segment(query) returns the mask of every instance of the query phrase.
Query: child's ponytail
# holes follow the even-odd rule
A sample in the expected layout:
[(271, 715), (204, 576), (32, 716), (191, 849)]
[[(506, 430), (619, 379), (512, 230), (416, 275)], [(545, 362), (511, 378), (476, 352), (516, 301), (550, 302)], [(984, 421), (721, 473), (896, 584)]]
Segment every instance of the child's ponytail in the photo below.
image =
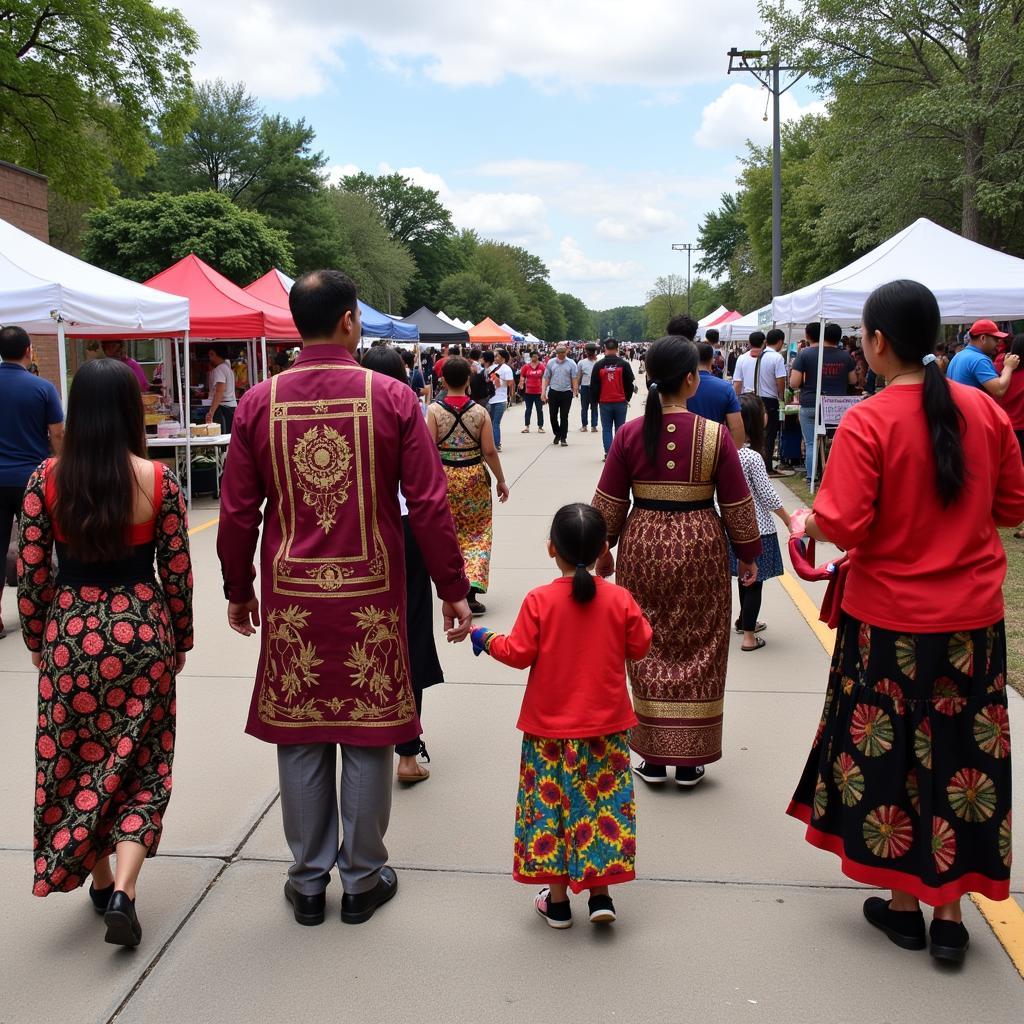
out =
[(573, 597), (578, 603), (585, 604), (592, 600), (596, 593), (596, 586), (592, 575), (585, 564), (578, 564), (573, 579), (572, 591)]
[(596, 594), (596, 583), (588, 569), (604, 551), (607, 540), (607, 529), (604, 518), (594, 507), (580, 503), (563, 506), (555, 515), (550, 532), (551, 542), (562, 561), (576, 566), (572, 587), (573, 599), (583, 604), (590, 602)]

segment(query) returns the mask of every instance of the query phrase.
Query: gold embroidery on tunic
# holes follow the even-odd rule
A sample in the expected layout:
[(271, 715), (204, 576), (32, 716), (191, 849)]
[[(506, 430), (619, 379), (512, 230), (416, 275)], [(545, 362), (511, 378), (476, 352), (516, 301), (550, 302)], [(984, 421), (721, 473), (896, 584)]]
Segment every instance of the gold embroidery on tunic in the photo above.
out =
[(701, 427), (700, 452), (700, 464), (696, 478), (703, 481), (714, 481), (722, 428), (720, 424), (709, 420), (699, 419), (695, 427)]
[(304, 694), (318, 685), (320, 675), (314, 670), (323, 664), (313, 644), (302, 639), (311, 612), (291, 604), (288, 608), (271, 610), (268, 614), (267, 653), (264, 678), (259, 701), (259, 713), (262, 720), (271, 722), (279, 718), (316, 723), (323, 721), (323, 715), (317, 706), (323, 702)]
[[(312, 427), (303, 434), (293, 448), (293, 460), (304, 502), (316, 511), (318, 524), (325, 533), (329, 533), (335, 524), (337, 510), (347, 499), (351, 484), (350, 471), (352, 459), (352, 451), (348, 441), (330, 426)], [(321, 399), (313, 407), (325, 404)]]
[[(414, 707), (411, 688), (408, 684), (405, 661), (399, 630), (400, 622), (398, 609), (385, 610), (368, 606), (353, 612), (364, 639), (354, 646), (344, 665), (352, 670), (351, 679), (356, 687), (367, 692), (367, 698), (357, 698), (350, 714), (351, 720), (390, 718), (392, 723), (408, 721)], [(397, 688), (397, 701), (391, 701)]]
[(703, 501), (714, 497), (714, 485), (709, 483), (687, 481), (667, 482), (656, 482), (634, 481), (632, 486), (634, 498), (644, 500), (658, 500), (682, 502)]
[(684, 719), (704, 719), (717, 717), (724, 713), (724, 698), (720, 700), (699, 702), (677, 701), (655, 701), (634, 696), (634, 709), (637, 714), (649, 718)]

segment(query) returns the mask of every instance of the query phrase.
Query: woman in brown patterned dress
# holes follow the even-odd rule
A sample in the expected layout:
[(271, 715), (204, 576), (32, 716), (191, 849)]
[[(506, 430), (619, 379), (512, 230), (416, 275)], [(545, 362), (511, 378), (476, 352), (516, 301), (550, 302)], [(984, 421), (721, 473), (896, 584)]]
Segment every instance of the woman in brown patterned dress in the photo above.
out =
[[(731, 608), (730, 572), (726, 532), (738, 557), (741, 582), (754, 583), (761, 542), (753, 504), (732, 437), (722, 426), (686, 411), (686, 401), (699, 386), (697, 347), (690, 340), (668, 336), (651, 345), (646, 364), (650, 386), (644, 419), (631, 421), (616, 434), (593, 503), (606, 517), (611, 548), (618, 544), (617, 582), (632, 593), (653, 627), (653, 643), (648, 656), (628, 666), (639, 725), (632, 731), (631, 746), (644, 760), (634, 771), (648, 784), (665, 783), (668, 766), (675, 766), (676, 783), (691, 787), (703, 779), (704, 765), (720, 759)], [(614, 566), (610, 553), (598, 569), (608, 576)], [(714, 508), (716, 492), (722, 517)]]
[[(66, 437), (61, 457), (44, 463), (29, 481), (23, 502), (19, 552), (19, 608), (24, 639), (39, 673), (34, 842), (35, 895), (74, 891), (91, 875), (90, 896), (97, 911), (105, 916), (107, 942), (132, 946), (142, 939), (135, 905), (136, 881), (145, 858), (156, 854), (170, 793), (175, 733), (175, 679), (192, 644), (191, 571), (184, 501), (174, 475), (162, 465), (145, 460), (144, 420), (140, 390), (132, 372), (117, 360), (103, 359), (85, 363), (75, 375), (68, 409)], [(54, 546), (60, 562), (55, 574), (50, 565)]]

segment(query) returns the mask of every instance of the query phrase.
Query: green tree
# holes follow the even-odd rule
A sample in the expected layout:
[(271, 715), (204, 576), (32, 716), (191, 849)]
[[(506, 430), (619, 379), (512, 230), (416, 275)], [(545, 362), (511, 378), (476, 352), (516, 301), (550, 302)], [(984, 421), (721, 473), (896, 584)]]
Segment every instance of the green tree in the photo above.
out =
[(441, 282), (438, 295), (438, 307), (446, 310), (448, 315), (477, 323), (486, 316), (493, 316), (495, 294), (495, 290), (477, 275), (468, 271), (461, 271), (447, 277)]
[(478, 314), (477, 320), (488, 314), (496, 323), (512, 325), (513, 321), (519, 321), (522, 308), (519, 297), (513, 288), (503, 286), (493, 289), (489, 307)]
[(677, 274), (669, 274), (657, 278), (653, 286), (648, 292), (645, 310), (646, 334), (650, 337), (661, 337), (664, 333), (665, 324), (674, 316), (687, 311), (687, 287), (685, 278)]
[(558, 299), (561, 304), (566, 321), (565, 335), (568, 340), (581, 340), (593, 338), (598, 333), (591, 313), (581, 299), (568, 293), (558, 293)]
[(115, 195), (110, 173), (115, 159), (132, 174), (141, 174), (153, 157), (149, 134), (158, 129), (166, 138), (179, 138), (191, 114), (190, 58), (197, 48), (197, 38), (180, 13), (145, 0), (63, 0), (59, 3), (43, 3), (32, 0), (7, 0), (0, 12), (0, 157), (47, 175), (54, 190), (70, 199), (101, 203)]
[(415, 263), (407, 248), (391, 238), (375, 207), (361, 195), (333, 189), (329, 197), (335, 213), (340, 256), (337, 264), (349, 274), (357, 284), (362, 298), (371, 305), (391, 313), (404, 308), (404, 294), (416, 271)]
[(288, 273), (294, 272), (291, 246), (284, 233), (269, 226), (264, 217), (255, 211), (240, 209), (225, 196), (215, 192), (201, 192), (178, 196), (158, 194), (146, 199), (123, 199), (90, 214), (83, 242), (83, 259), (133, 280), (146, 280), (190, 253), (194, 253), (237, 284), (244, 286), (274, 266)]
[[(1020, 71), (1024, 50), (1024, 3), (1017, 0), (903, 0), (898, 4), (880, 4), (873, 0), (804, 0), (797, 10), (783, 0), (760, 0), (766, 38), (778, 41), (784, 59), (811, 68), (823, 92), (837, 97), (848, 111), (860, 105), (858, 121), (872, 123), (875, 160), (884, 160), (904, 146), (929, 150), (933, 144), (955, 151), (958, 166), (946, 185), (959, 196), (960, 232), (971, 240), (991, 239), (1002, 224), (1019, 219), (1024, 202), (1024, 86)], [(881, 167), (881, 178), (888, 179), (891, 168)]]
[(698, 244), (705, 256), (695, 265), (699, 274), (709, 274), (717, 278), (728, 276), (734, 251), (747, 240), (747, 230), (740, 203), (735, 194), (722, 194), (720, 209), (707, 213), (700, 224)]
[[(610, 336), (622, 341), (639, 341), (653, 337), (647, 333), (645, 310), (643, 306), (624, 306), (602, 311), (591, 311), (598, 335), (601, 340)], [(663, 334), (663, 327), (652, 336), (659, 337)]]

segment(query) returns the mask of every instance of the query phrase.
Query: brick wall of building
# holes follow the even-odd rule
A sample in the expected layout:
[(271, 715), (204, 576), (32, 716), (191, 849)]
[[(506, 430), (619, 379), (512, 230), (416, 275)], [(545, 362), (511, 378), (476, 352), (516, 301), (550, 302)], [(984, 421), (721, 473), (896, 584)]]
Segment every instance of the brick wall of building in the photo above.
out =
[[(0, 218), (43, 241), (49, 244), (48, 199), (48, 180), (43, 176), (0, 160)], [(35, 356), (41, 375), (57, 384), (59, 376), (57, 348), (55, 338), (46, 336), (33, 336), (33, 345)]]

